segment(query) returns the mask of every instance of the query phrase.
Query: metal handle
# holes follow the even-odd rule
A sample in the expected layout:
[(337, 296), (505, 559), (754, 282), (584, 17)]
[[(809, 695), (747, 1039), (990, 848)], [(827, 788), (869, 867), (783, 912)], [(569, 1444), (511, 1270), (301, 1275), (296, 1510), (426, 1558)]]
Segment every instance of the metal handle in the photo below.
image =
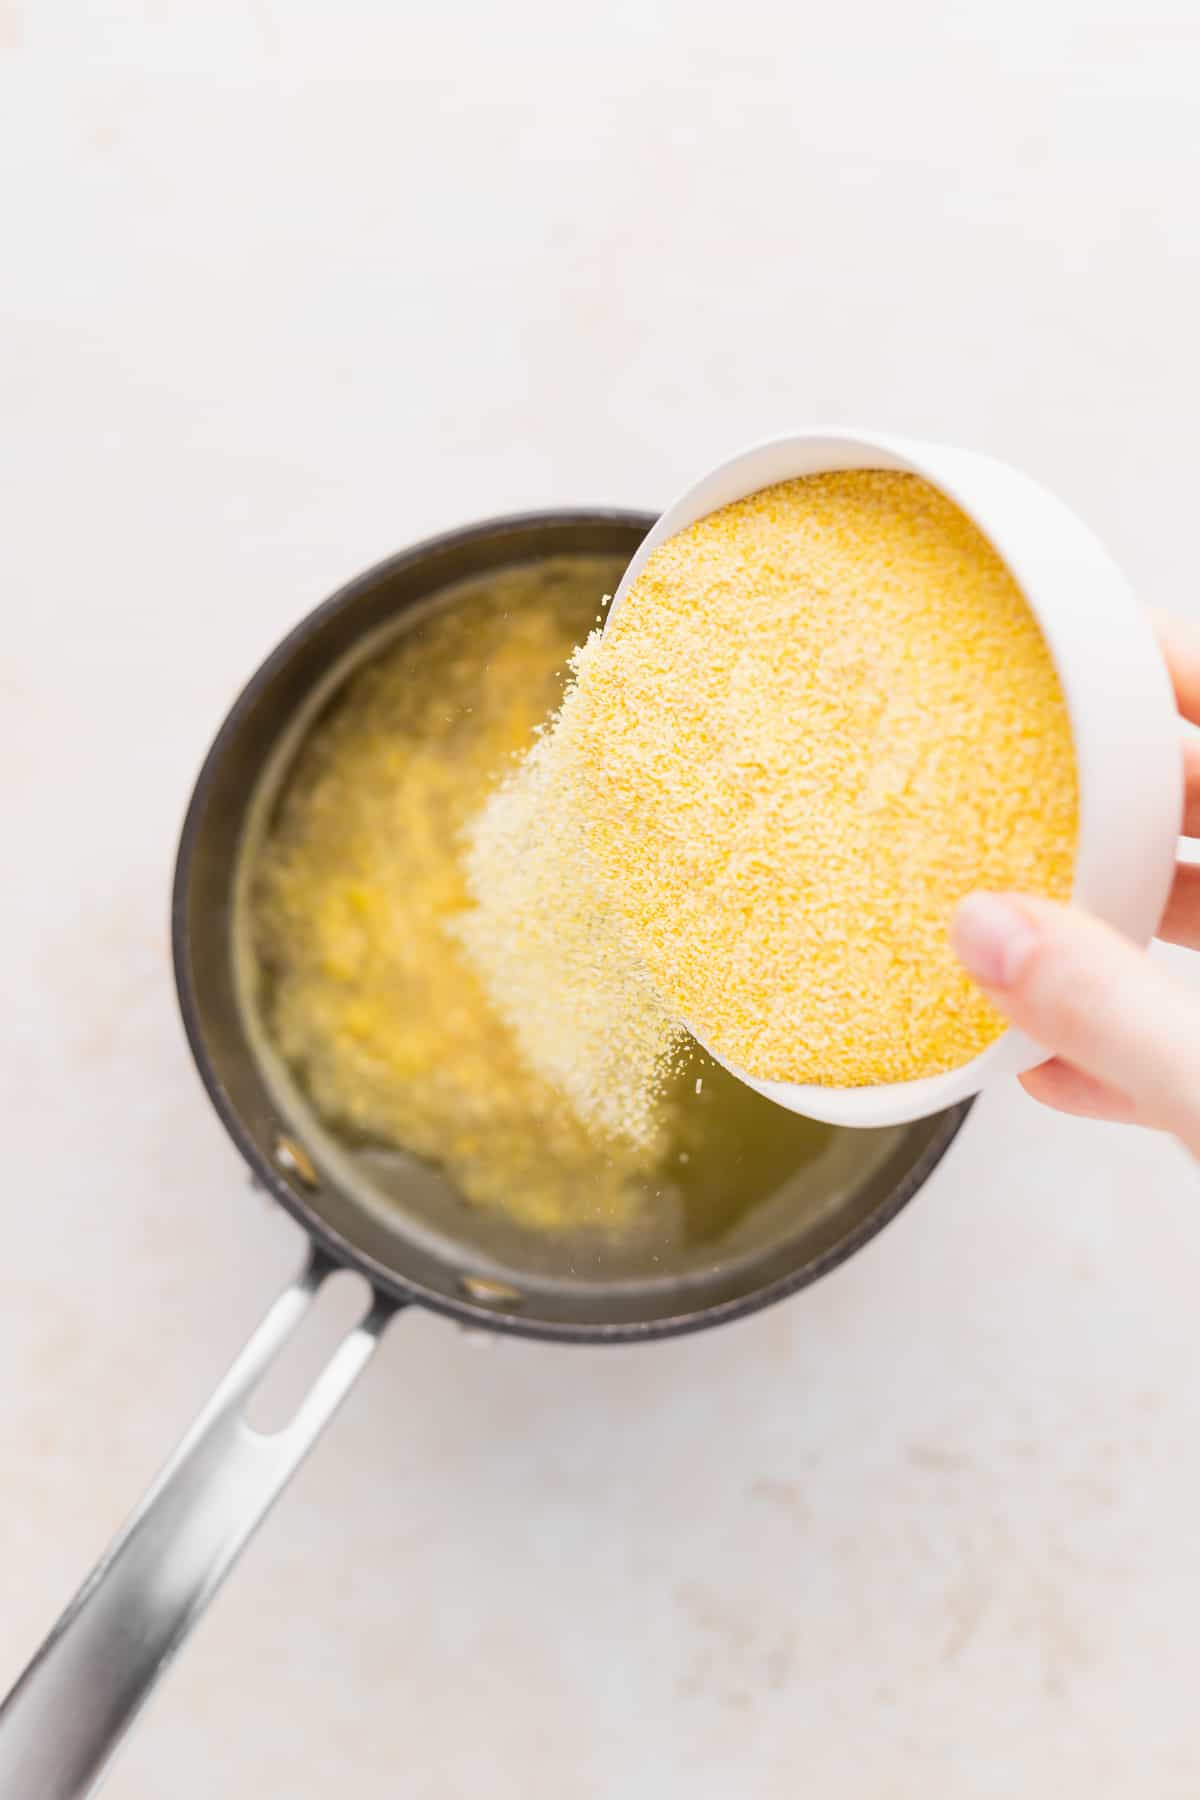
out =
[(277, 1300), (128, 1524), (80, 1590), (0, 1709), (0, 1800), (75, 1800), (93, 1790), (110, 1756), (163, 1670), (366, 1363), (397, 1304), (376, 1294), (363, 1318), (339, 1344), (286, 1428), (269, 1436), (250, 1429), (243, 1416), (243, 1404), (304, 1314), (334, 1264), (315, 1251), (299, 1277)]

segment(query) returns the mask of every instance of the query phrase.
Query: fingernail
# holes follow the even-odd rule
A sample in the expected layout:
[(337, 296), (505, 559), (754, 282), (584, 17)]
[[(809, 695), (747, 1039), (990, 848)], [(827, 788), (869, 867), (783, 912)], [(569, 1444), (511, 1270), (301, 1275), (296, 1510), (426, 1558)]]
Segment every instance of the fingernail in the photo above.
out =
[(968, 973), (982, 985), (996, 989), (1008, 989), (1019, 979), (1036, 945), (1036, 934), (1028, 919), (1016, 904), (1002, 897), (986, 893), (976, 893), (964, 900), (956, 911), (951, 930), (952, 946)]

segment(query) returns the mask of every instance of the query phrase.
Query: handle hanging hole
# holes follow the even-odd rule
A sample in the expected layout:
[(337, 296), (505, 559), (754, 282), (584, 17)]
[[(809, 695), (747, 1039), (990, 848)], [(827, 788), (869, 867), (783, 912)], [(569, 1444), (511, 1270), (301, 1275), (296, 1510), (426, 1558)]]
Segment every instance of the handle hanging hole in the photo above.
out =
[(350, 1270), (341, 1270), (326, 1276), (294, 1331), (267, 1368), (246, 1402), (243, 1416), (247, 1427), (261, 1435), (271, 1436), (286, 1428), (341, 1342), (369, 1311), (373, 1302), (372, 1289), (364, 1277)]

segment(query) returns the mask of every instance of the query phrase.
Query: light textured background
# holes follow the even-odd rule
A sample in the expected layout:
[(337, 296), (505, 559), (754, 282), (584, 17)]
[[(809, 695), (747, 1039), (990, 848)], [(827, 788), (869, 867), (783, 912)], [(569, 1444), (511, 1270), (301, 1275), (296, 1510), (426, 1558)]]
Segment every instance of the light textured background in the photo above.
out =
[[(287, 626), (351, 572), (428, 531), (507, 508), (580, 500), (653, 505), (742, 440), (791, 422), (858, 421), (953, 438), (1025, 463), (1096, 522), (1154, 602), (1196, 610), (1200, 259), (1196, 204), (1200, 27), (1190, 0), (826, 4), (649, 0), (594, 7), (387, 0), (2, 0), (0, 16), (3, 709), (3, 1247), (0, 1282), (0, 1686), (16, 1671), (299, 1257), (298, 1234), (255, 1199), (189, 1068), (168, 980), (164, 910), (175, 833), (196, 763), (234, 689)], [(918, 1204), (864, 1254), (809, 1295), (735, 1328), (642, 1352), (475, 1346), (431, 1317), (403, 1320), (190, 1646), (111, 1776), (111, 1800), (341, 1796), (453, 1800), (479, 1785), (498, 1800), (896, 1800), (1189, 1798), (1200, 1792), (1195, 1690), (1200, 1589), (1200, 1193), (1173, 1145), (1051, 1119), (1011, 1091), (992, 1096)]]

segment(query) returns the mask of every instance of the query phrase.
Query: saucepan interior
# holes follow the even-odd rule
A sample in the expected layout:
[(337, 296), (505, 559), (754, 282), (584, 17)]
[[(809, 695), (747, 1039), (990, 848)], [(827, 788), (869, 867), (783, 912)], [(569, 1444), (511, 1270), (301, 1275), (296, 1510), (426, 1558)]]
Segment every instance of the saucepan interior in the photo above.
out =
[(347, 1141), (321, 1124), (298, 1081), (273, 1051), (259, 1012), (244, 947), (247, 874), (303, 739), (355, 671), (474, 577), (564, 558), (629, 558), (652, 522), (649, 516), (588, 510), (503, 519), (447, 535), (392, 558), (356, 579), (299, 625), (262, 666), (236, 702), (205, 761), (185, 823), (176, 873), (173, 924), (177, 985), (192, 1050), (217, 1111), (257, 1177), (328, 1251), (398, 1298), (416, 1299), (468, 1321), (527, 1335), (619, 1340), (688, 1330), (751, 1310), (811, 1281), (862, 1245), (906, 1203), (940, 1160), (966, 1115), (966, 1106), (906, 1125), (867, 1134), (820, 1127), (820, 1141), (787, 1140), (765, 1155), (776, 1108), (748, 1091), (737, 1124), (748, 1149), (731, 1167), (728, 1194), (692, 1221), (694, 1228), (656, 1240), (653, 1227), (629, 1233), (565, 1233), (527, 1225), (467, 1199), (434, 1163), (388, 1148)]

